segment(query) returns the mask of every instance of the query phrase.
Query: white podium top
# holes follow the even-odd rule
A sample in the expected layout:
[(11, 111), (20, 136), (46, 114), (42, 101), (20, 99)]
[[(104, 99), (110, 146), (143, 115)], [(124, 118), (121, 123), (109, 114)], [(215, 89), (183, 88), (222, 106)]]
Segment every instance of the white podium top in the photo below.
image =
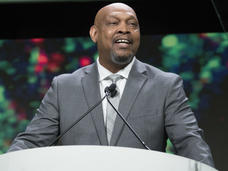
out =
[(153, 151), (131, 148), (118, 147), (100, 146), (56, 146), (54, 147), (49, 147), (37, 148), (12, 152), (6, 154), (0, 155), (0, 170), (5, 171), (74, 171), (78, 170), (85, 171), (127, 171), (152, 171), (150, 170), (159, 171), (216, 171), (216, 169), (202, 163), (183, 157), (178, 156), (176, 155)]

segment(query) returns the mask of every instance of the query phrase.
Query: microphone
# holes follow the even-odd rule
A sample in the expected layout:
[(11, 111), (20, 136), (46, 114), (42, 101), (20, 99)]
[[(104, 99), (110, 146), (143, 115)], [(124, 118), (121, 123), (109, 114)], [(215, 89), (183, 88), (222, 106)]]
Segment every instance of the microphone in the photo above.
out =
[(117, 92), (116, 87), (116, 85), (117, 84), (113, 83), (108, 87), (106, 87), (104, 91), (107, 95), (108, 96), (114, 97), (115, 96)]
[(217, 17), (219, 21), (223, 31), (227, 37), (228, 39), (227, 31), (225, 27), (221, 18), (221, 16), (219, 12), (218, 8), (217, 8), (214, 0), (211, 0), (212, 5), (215, 11)]
[(104, 99), (109, 96), (113, 97), (115, 96), (117, 92), (116, 90), (116, 86), (115, 84), (111, 84), (110, 86), (105, 88), (105, 96), (94, 105), (87, 110), (84, 114), (68, 127), (64, 132), (54, 139), (54, 141), (47, 146), (52, 146), (56, 144), (57, 142), (58, 141), (69, 131), (79, 122), (93, 110), (100, 104), (101, 104)]
[[(107, 95), (106, 98), (109, 104), (112, 106), (113, 109), (116, 111), (117, 114), (118, 114), (118, 116), (120, 117), (130, 130), (145, 148), (145, 149), (147, 149), (147, 150), (152, 150), (146, 145), (145, 142), (140, 138), (140, 136), (137, 134), (136, 131), (133, 129), (133, 127), (131, 126), (123, 116), (113, 105), (110, 101)], [(115, 87), (114, 86), (112, 88), (115, 88), (114, 90), (113, 89), (111, 89), (112, 91), (115, 91), (115, 94), (113, 95), (113, 98), (116, 95), (117, 91), (116, 91), (116, 84)], [(111, 87), (112, 85), (110, 87)], [(109, 89), (110, 90), (110, 89)], [(111, 97), (112, 97), (112, 96)]]

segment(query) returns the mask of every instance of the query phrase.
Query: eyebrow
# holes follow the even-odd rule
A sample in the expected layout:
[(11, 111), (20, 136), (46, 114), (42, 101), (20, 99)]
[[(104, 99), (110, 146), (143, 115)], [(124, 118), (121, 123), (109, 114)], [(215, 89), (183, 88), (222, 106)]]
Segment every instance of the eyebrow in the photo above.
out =
[[(131, 15), (126, 18), (128, 20), (133, 20), (131, 19), (138, 21), (137, 18), (133, 15)], [(119, 19), (119, 17), (115, 15), (111, 15), (113, 14), (110, 15), (106, 17), (107, 19), (112, 18)]]

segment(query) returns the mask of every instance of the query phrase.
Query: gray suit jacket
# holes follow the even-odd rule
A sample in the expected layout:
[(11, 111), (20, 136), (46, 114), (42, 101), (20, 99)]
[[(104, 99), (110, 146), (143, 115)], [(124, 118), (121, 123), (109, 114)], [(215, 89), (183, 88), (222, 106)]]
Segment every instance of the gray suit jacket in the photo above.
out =
[[(200, 161), (213, 166), (213, 161), (209, 147), (202, 138), (202, 131), (198, 126), (193, 113), (190, 108), (182, 86), (182, 79), (175, 74), (170, 73), (166, 73), (152, 66), (148, 65), (136, 60), (129, 75), (119, 106), (119, 110), (144, 141), (152, 150), (165, 151), (167, 138), (170, 139), (179, 155)], [(98, 78), (97, 64), (95, 63), (91, 65), (80, 69), (71, 74), (64, 74), (57, 77), (53, 80), (52, 85), (46, 94), (35, 116), (28, 126), (25, 132), (19, 134), (15, 139), (9, 150), (13, 151), (22, 149), (46, 146), (51, 142), (92, 106), (101, 99)], [(106, 136), (102, 109), (102, 105), (101, 104), (82, 120), (59, 141), (59, 144), (66, 145), (108, 145)], [(117, 117), (111, 141), (111, 146), (118, 146), (140, 148), (144, 148), (141, 144), (119, 117)]]

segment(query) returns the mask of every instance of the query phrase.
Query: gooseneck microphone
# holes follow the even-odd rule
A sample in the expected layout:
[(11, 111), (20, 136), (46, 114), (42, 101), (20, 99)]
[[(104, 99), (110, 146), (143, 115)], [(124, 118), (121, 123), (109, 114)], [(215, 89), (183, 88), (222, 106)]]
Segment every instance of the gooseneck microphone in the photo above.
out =
[(225, 38), (228, 38), (227, 30), (226, 29), (224, 24), (223, 23), (221, 16), (217, 7), (215, 3), (215, 0), (211, 0), (212, 5), (215, 11), (217, 17), (219, 21), (223, 31), (227, 37)]
[(109, 87), (106, 87), (104, 91), (106, 95), (106, 97), (109, 96), (114, 97), (115, 96), (117, 92), (116, 88), (116, 84), (112, 83)]
[(47, 146), (52, 146), (56, 144), (62, 137), (76, 125), (77, 125), (78, 121), (79, 122), (93, 110), (100, 104), (101, 104), (104, 99), (108, 96), (114, 97), (115, 96), (117, 92), (116, 90), (116, 86), (115, 84), (111, 84), (110, 86), (105, 88), (105, 96), (94, 105), (87, 110), (87, 112), (86, 112), (73, 123), (62, 133), (54, 139), (54, 141)]
[(114, 110), (115, 110), (119, 117), (120, 117), (130, 130), (140, 142), (145, 148), (146, 149), (151, 150), (140, 137), (137, 133), (127, 121), (123, 116), (113, 105), (110, 101), (108, 97), (110, 96), (113, 97), (115, 96), (117, 92), (116, 88), (116, 84), (112, 83), (114, 84), (111, 84), (111, 86), (107, 88), (107, 92), (105, 88), (105, 90), (106, 96), (105, 96), (108, 102)]

